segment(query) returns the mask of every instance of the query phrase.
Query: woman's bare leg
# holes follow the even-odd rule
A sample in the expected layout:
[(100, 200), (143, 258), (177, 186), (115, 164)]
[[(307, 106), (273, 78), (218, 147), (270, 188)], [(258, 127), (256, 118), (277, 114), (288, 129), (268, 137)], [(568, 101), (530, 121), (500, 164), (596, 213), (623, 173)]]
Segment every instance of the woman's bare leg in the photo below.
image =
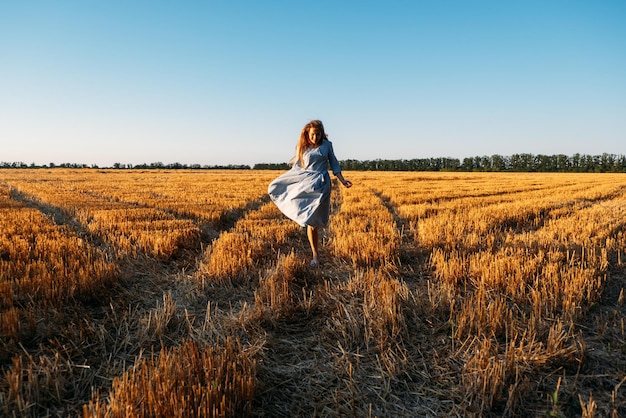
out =
[(313, 258), (312, 263), (313, 264), (318, 262), (318, 244), (319, 240), (318, 229), (314, 227), (310, 226), (307, 226), (307, 234), (308, 238), (311, 248), (313, 254)]

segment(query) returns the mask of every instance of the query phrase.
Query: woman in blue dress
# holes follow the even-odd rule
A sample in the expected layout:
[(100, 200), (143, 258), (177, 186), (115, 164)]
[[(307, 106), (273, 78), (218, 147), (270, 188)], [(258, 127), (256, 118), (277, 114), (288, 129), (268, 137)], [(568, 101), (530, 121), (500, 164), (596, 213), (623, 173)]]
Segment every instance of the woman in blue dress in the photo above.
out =
[(274, 180), (268, 187), (268, 192), (271, 199), (285, 215), (307, 229), (307, 235), (313, 255), (311, 266), (319, 266), (318, 247), (318, 228), (326, 226), (329, 220), (331, 183), (329, 173), (329, 168), (342, 184), (346, 187), (351, 187), (352, 183), (343, 177), (339, 163), (333, 151), (332, 144), (328, 139), (321, 121), (313, 120), (302, 129), (291, 169)]

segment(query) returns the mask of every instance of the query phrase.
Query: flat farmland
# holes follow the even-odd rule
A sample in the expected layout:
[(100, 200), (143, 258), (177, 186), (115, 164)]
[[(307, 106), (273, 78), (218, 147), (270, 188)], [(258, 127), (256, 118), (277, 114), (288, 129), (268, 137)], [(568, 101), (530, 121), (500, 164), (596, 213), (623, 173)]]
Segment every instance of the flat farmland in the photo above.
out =
[(626, 233), (626, 174), (472, 173), (344, 172), (355, 186), (346, 190), (333, 179), (330, 225), (321, 232), (321, 267), (309, 268), (310, 251), (304, 230), (283, 216), (269, 200), (266, 186), (282, 172), (250, 170), (177, 170), (18, 169), (0, 171), (0, 416), (168, 417), (185, 416), (331, 417), (499, 416), (626, 416)]

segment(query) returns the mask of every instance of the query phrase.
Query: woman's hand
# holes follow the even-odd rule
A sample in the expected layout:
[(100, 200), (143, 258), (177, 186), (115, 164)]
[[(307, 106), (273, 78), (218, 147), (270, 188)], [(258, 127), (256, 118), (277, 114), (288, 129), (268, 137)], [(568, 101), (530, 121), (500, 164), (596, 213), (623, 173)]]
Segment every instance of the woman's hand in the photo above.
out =
[(343, 176), (341, 172), (340, 172), (336, 174), (337, 179), (342, 183), (342, 185), (348, 188), (352, 187), (352, 182), (343, 178)]

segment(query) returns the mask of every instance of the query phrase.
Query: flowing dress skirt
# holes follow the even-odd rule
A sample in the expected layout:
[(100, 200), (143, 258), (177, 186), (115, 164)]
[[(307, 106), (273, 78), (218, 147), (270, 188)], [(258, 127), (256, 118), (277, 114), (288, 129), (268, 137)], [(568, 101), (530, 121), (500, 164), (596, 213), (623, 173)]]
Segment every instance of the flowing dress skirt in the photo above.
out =
[(271, 182), (268, 188), (268, 194), (277, 207), (288, 217), (303, 227), (307, 225), (315, 227), (326, 226), (329, 220), (330, 204), (331, 183), (328, 171), (321, 172), (304, 170), (297, 165)]

